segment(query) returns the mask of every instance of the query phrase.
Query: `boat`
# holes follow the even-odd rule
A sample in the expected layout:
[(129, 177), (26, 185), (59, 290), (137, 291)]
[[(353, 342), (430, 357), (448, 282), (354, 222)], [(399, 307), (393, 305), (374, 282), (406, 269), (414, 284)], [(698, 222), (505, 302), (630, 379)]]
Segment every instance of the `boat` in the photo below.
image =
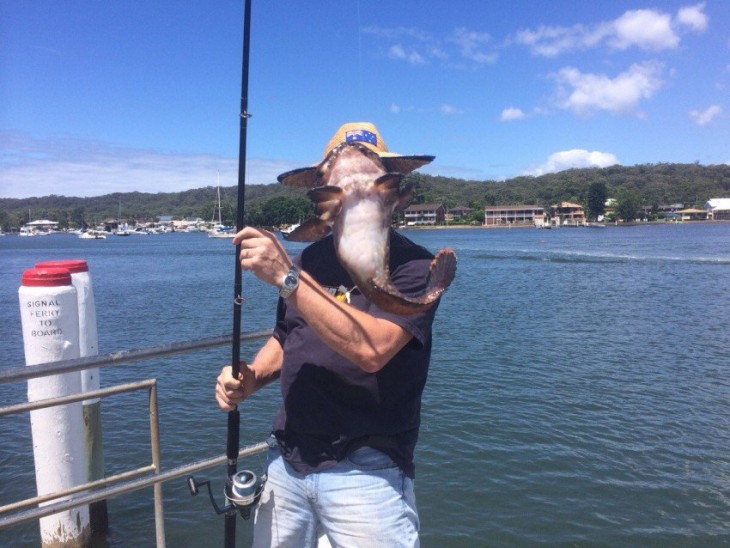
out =
[(233, 227), (229, 226), (221, 225), (217, 225), (208, 231), (208, 238), (232, 238), (235, 234)]
[(20, 228), (19, 235), (27, 237), (30, 236), (36, 236), (47, 235), (56, 232), (58, 223), (54, 221), (46, 220), (38, 220), (29, 222)]
[(300, 223), (296, 223), (279, 229), (279, 232), (283, 234), (284, 235), (288, 235), (290, 234), (300, 226)]
[(25, 225), (20, 228), (18, 235), (23, 237), (27, 237), (36, 236), (40, 234), (35, 230)]
[(89, 231), (83, 232), (79, 235), (79, 239), (106, 239), (106, 235), (102, 231), (92, 230), (87, 230)]
[(117, 229), (112, 233), (118, 236), (130, 236), (132, 231), (128, 227), (127, 223), (122, 223), (121, 208), (121, 198), (119, 201), (119, 212), (117, 222)]
[[(217, 203), (218, 221), (208, 232), (208, 238), (232, 238), (235, 233), (234, 227), (227, 225), (223, 225), (222, 220), (219, 176), (218, 174), (217, 197)], [(215, 223), (215, 212), (214, 210), (213, 221)]]

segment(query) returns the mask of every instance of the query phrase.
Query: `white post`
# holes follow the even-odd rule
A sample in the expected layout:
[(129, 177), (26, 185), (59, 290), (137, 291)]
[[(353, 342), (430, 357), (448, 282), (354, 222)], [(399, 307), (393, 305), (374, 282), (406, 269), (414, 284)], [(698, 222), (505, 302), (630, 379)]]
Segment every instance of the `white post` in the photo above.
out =
[[(73, 285), (77, 291), (79, 323), (79, 357), (98, 356), (98, 335), (93, 288), (87, 262), (81, 259), (45, 261), (36, 264), (36, 268), (65, 268), (70, 272)], [(104, 478), (104, 465), (103, 438), (101, 420), (101, 406), (99, 397), (83, 401), (85, 449), (88, 482)], [(108, 532), (109, 523), (106, 501), (98, 501), (90, 505), (90, 520), (92, 537), (105, 536)], [(81, 388), (83, 392), (98, 390), (100, 386), (99, 368), (81, 370)]]
[[(26, 366), (79, 357), (77, 293), (67, 269), (27, 269), (23, 274), (19, 297)], [(86, 481), (82, 406), (81, 402), (32, 411), (30, 415), (36, 476), (37, 491), (40, 496), (81, 484)], [(90, 534), (88, 506), (82, 506), (39, 519), (42, 547), (80, 547), (88, 544)], [(78, 393), (82, 389), (79, 373), (69, 373), (28, 380), (28, 400), (33, 401)]]

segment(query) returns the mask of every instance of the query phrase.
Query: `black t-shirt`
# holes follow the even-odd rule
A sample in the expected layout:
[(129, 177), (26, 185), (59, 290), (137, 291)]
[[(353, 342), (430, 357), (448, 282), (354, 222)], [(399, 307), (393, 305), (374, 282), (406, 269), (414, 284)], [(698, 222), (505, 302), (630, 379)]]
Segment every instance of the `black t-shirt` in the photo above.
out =
[[(280, 378), (283, 403), (274, 421), (273, 429), (284, 457), (298, 472), (305, 473), (329, 468), (358, 448), (366, 445), (381, 450), (390, 456), (410, 478), (414, 476), (413, 454), (417, 439), (420, 420), (421, 397), (427, 376), (431, 350), (431, 328), (437, 305), (422, 313), (401, 316), (381, 310), (355, 289), (350, 296), (350, 305), (373, 316), (386, 319), (406, 329), (413, 337), (403, 349), (377, 373), (368, 373), (324, 344), (307, 324), (296, 309), (280, 298), (274, 335), (283, 347), (284, 355)], [(403, 294), (419, 294), (425, 287), (433, 254), (391, 230), (389, 267), (393, 283)], [(333, 291), (341, 286), (351, 290), (353, 282), (336, 258), (333, 241), (330, 236), (307, 247), (295, 261), (321, 285)]]

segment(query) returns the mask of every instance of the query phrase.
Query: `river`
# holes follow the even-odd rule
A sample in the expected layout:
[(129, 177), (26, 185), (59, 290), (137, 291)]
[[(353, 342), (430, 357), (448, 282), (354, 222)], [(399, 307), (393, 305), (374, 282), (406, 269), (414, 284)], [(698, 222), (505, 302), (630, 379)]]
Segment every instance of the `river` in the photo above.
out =
[[(568, 545), (585, 546), (728, 546), (730, 540), (730, 223), (593, 228), (405, 230), (404, 234), (432, 250), (448, 246), (459, 256), (457, 279), (445, 295), (435, 321), (433, 358), (423, 403), (421, 436), (416, 453), (416, 491), (422, 526), (423, 547)], [(83, 258), (89, 263), (96, 300), (101, 353), (230, 333), (232, 311), (234, 248), (227, 240), (208, 239), (204, 234), (173, 234), (85, 241), (69, 235), (0, 238), (0, 368), (24, 365), (17, 291), (23, 270), (44, 259)], [(204, 352), (102, 369), (102, 386), (158, 377), (163, 469), (225, 452), (226, 414), (218, 410), (213, 397), (214, 379), (231, 352), (224, 347)], [(102, 414), (107, 472), (113, 473), (150, 463), (146, 395), (132, 394), (103, 400)], [(184, 481), (164, 484), (167, 546), (221, 546), (224, 524), (203, 497), (190, 497)], [(28, 415), (0, 421), (0, 505), (35, 493)], [(111, 547), (154, 546), (152, 489), (110, 500)], [(277, 387), (269, 387), (241, 406), (241, 444), (265, 440), (279, 399)], [(244, 273), (243, 331), (271, 328), (276, 291)], [(0, 531), (1, 546), (37, 546), (39, 537), (36, 523)], [(0, 397), (4, 403), (20, 403), (26, 396), (25, 384), (0, 385)], [(250, 523), (238, 522), (239, 546), (250, 545)], [(219, 496), (225, 469), (207, 472)], [(260, 472), (263, 457), (252, 457), (239, 465)], [(255, 345), (242, 348), (244, 358), (255, 352)], [(302, 244), (286, 244), (293, 254)]]

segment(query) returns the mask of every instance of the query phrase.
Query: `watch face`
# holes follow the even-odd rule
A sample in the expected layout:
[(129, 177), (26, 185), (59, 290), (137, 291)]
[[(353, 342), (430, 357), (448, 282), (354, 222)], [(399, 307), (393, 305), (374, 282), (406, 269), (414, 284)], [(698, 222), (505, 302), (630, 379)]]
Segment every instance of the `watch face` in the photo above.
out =
[(288, 298), (291, 294), (297, 287), (299, 282), (299, 269), (293, 265), (289, 272), (283, 278), (281, 286), (279, 290), (279, 295), (284, 298)]

